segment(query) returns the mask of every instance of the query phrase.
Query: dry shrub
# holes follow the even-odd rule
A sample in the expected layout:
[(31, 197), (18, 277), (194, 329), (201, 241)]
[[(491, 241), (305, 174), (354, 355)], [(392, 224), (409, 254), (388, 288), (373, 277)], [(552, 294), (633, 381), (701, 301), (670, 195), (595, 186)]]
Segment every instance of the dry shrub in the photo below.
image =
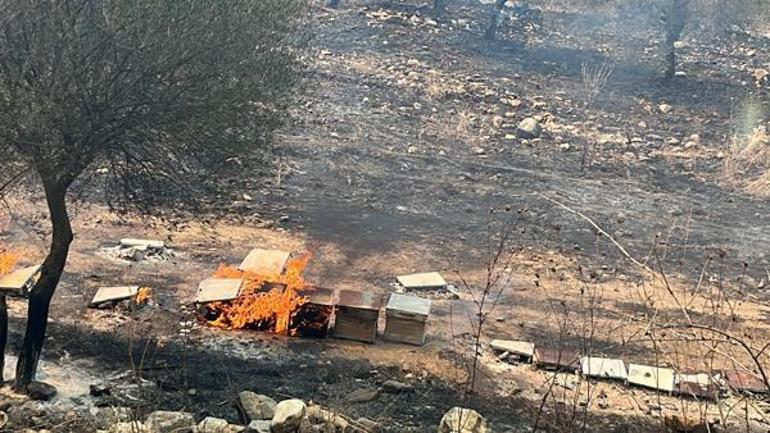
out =
[(770, 197), (770, 137), (765, 126), (758, 126), (747, 134), (737, 134), (733, 137), (729, 153), (725, 159), (724, 167), (725, 171), (725, 179), (746, 190), (748, 193), (763, 197)]

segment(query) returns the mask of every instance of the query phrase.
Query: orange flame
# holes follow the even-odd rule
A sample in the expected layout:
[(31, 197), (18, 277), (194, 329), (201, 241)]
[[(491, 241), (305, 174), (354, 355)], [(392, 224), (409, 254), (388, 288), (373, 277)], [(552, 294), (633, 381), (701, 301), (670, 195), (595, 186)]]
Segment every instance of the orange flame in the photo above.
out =
[(146, 303), (150, 301), (152, 297), (152, 289), (148, 287), (140, 287), (135, 297), (135, 304), (140, 305)]
[[(288, 263), (285, 272), (281, 275), (262, 276), (252, 272), (240, 270), (234, 267), (221, 265), (214, 274), (214, 278), (236, 278), (244, 280), (241, 294), (237, 299), (226, 302), (216, 302), (208, 305), (209, 311), (217, 318), (209, 323), (214, 326), (230, 329), (252, 328), (262, 330), (269, 330), (282, 334), (288, 333), (291, 315), (307, 302), (306, 298), (298, 294), (298, 290), (305, 289), (308, 285), (303, 276), (304, 271), (312, 255), (306, 253), (298, 257), (291, 259)], [(284, 285), (286, 289), (280, 288), (264, 289), (266, 282)]]
[(0, 275), (6, 274), (12, 271), (19, 259), (18, 255), (10, 251), (5, 250), (0, 252)]

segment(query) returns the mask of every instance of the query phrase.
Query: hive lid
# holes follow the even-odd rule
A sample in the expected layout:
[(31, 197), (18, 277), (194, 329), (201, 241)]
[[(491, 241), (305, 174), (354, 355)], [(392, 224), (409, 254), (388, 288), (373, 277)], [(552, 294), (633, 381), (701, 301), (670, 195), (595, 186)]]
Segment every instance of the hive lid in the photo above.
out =
[(289, 252), (277, 250), (271, 250), (255, 248), (251, 250), (239, 266), (238, 269), (245, 271), (250, 272), (266, 277), (274, 277), (282, 274), (290, 257), (291, 253)]
[(105, 302), (122, 300), (131, 298), (137, 295), (140, 286), (118, 286), (116, 287), (103, 287), (98, 289), (92, 300), (90, 305), (97, 305)]
[(233, 300), (239, 296), (243, 283), (243, 279), (229, 279), (209, 278), (200, 282), (195, 299), (195, 303), (204, 303)]
[(350, 307), (355, 308), (374, 310), (379, 310), (382, 306), (382, 300), (381, 296), (370, 292), (364, 292), (349, 290), (340, 290), (339, 293), (338, 306)]
[(532, 357), (535, 352), (535, 347), (534, 343), (522, 341), (502, 340), (492, 340), (490, 344), (493, 349), (502, 352), (508, 352), (515, 355), (520, 355), (528, 357)]
[(0, 290), (5, 291), (26, 292), (27, 287), (38, 273), (40, 269), (40, 265), (36, 265), (19, 269), (11, 272), (4, 275), (0, 276)]
[(398, 276), (397, 279), (402, 286), (408, 289), (419, 289), (442, 288), (446, 287), (447, 283), (439, 272), (429, 272), (427, 273), (422, 273)]
[(331, 289), (319, 287), (309, 287), (304, 289), (296, 291), (299, 295), (307, 298), (310, 303), (322, 305), (332, 306), (334, 303), (334, 296), (335, 292)]
[(659, 367), (635, 364), (630, 364), (628, 368), (628, 382), (631, 384), (668, 392), (674, 391), (674, 370), (667, 368)]
[(586, 356), (581, 358), (580, 362), (582, 374), (586, 376), (607, 378), (611, 379), (626, 380), (628, 376), (623, 360), (600, 357), (590, 357)]
[(391, 294), (386, 308), (390, 311), (391, 310), (403, 313), (420, 315), (425, 316), (429, 315), (431, 306), (431, 300), (425, 299), (414, 296), (410, 296), (401, 294), (395, 293)]

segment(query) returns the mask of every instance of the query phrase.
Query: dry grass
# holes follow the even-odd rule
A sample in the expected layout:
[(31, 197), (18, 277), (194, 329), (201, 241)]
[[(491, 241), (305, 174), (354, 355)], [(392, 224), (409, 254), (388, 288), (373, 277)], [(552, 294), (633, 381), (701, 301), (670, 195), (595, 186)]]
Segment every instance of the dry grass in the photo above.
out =
[(733, 136), (731, 147), (724, 164), (725, 179), (729, 182), (744, 189), (748, 193), (765, 198), (770, 198), (770, 135), (764, 126), (755, 127), (749, 134), (737, 134)]

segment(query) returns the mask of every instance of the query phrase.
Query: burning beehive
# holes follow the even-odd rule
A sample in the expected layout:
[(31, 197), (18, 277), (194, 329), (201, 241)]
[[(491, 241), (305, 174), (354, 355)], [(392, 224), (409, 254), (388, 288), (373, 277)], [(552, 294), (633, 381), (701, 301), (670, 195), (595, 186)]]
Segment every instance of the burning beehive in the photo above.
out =
[(306, 300), (291, 316), (289, 327), (289, 331), (291, 335), (314, 337), (326, 337), (328, 333), (331, 320), (333, 315), (334, 303), (334, 291), (330, 289), (315, 287), (311, 287), (297, 292)]
[[(272, 332), (280, 334), (300, 334), (305, 331), (296, 329), (306, 325), (320, 330), (325, 325), (313, 322), (302, 314), (309, 314), (310, 308), (301, 308), (310, 301), (309, 294), (313, 291), (303, 278), (303, 272), (309, 261), (311, 254), (304, 254), (294, 258), (289, 258), (284, 264), (282, 252), (265, 254), (263, 261), (259, 252), (267, 250), (253, 250), (238, 268), (230, 266), (220, 266), (208, 284), (219, 282), (224, 285), (222, 296), (197, 299), (199, 303), (206, 303), (205, 316), (210, 325), (230, 329), (248, 329)], [(322, 314), (325, 310), (314, 309), (315, 317), (328, 323), (330, 316)]]
[(384, 335), (386, 339), (393, 341), (417, 345), (423, 345), (425, 338), (425, 331), (427, 320), (431, 306), (431, 300), (421, 298), (414, 296), (409, 296), (393, 293), (390, 297), (386, 309), (386, 325)]
[(363, 292), (348, 290), (340, 290), (335, 313), (335, 320), (334, 335), (339, 338), (355, 340), (369, 343), (373, 343), (376, 339), (379, 311), (382, 306), (382, 301), (381, 297), (369, 292)]

